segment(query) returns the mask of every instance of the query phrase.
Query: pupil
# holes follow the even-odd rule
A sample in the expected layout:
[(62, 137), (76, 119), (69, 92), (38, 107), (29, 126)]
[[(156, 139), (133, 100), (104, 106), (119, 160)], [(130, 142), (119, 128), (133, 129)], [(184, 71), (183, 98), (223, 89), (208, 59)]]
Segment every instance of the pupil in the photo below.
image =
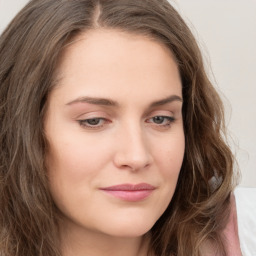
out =
[(159, 124), (163, 123), (164, 119), (164, 117), (160, 116), (156, 116), (158, 117), (154, 117), (153, 120), (155, 123)]
[(95, 119), (89, 119), (88, 122), (90, 125), (95, 125), (99, 124), (100, 120), (97, 118), (93, 118)]

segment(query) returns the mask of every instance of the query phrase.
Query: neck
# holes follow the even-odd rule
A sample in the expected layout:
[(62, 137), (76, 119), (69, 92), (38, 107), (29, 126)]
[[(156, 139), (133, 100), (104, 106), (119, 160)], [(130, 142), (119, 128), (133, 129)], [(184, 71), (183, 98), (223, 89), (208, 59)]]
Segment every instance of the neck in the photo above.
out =
[(61, 241), (61, 250), (63, 256), (84, 256), (88, 255), (93, 256), (146, 256), (148, 251), (149, 243), (149, 235), (145, 235), (140, 237), (121, 237), (113, 236), (95, 231), (90, 230), (86, 230), (82, 227), (72, 228), (68, 225), (60, 227)]

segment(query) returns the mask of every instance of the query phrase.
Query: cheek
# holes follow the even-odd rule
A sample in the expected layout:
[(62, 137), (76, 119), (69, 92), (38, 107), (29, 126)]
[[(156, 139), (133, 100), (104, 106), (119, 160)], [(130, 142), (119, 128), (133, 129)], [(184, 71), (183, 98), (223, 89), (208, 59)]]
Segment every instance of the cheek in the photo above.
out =
[(155, 153), (157, 156), (157, 161), (160, 166), (161, 166), (160, 170), (162, 170), (162, 174), (167, 178), (171, 178), (178, 175), (180, 171), (183, 160), (185, 149), (185, 139), (183, 133), (181, 133), (176, 136), (170, 140), (169, 140), (164, 143), (158, 148), (156, 149)]
[(81, 205), (81, 199), (87, 198), (87, 202), (91, 198), (90, 194), (95, 185), (95, 180), (104, 166), (104, 160), (100, 159), (100, 155), (104, 156), (105, 152), (97, 151), (95, 147), (88, 147), (71, 143), (57, 143), (55, 148), (52, 144), (48, 157), (47, 166), (51, 193), (56, 204), (62, 212), (69, 214), (70, 209), (76, 209), (76, 205)]
[(185, 141), (183, 133), (180, 133), (171, 140), (167, 141), (160, 147), (155, 151), (157, 155), (156, 159), (159, 170), (162, 180), (163, 187), (162, 196), (165, 200), (164, 207), (167, 207), (171, 200), (175, 191), (183, 160), (185, 148)]
[(95, 185), (95, 180), (106, 164), (107, 153), (95, 146), (91, 147), (87, 147), (85, 143), (64, 142), (54, 141), (56, 142), (50, 146), (51, 150), (48, 155), (47, 160), (47, 167), (51, 192), (55, 202), (61, 211), (68, 214), (69, 210), (74, 208), (78, 205), (81, 205), (81, 199), (87, 198), (88, 202), (90, 199), (90, 194)]
[(108, 156), (104, 149), (105, 148), (100, 148), (95, 144), (91, 144), (80, 139), (76, 140), (63, 142), (58, 141), (51, 145), (51, 152), (49, 152), (48, 160), (48, 165), (51, 172), (60, 175), (67, 177), (73, 181), (81, 181), (81, 179), (89, 176), (95, 173), (99, 169), (102, 164), (103, 166)]

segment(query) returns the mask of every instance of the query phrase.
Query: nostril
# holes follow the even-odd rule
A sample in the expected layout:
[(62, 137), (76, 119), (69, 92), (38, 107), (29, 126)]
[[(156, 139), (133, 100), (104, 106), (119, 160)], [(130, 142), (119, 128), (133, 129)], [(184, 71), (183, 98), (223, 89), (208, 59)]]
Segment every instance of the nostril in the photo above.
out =
[(147, 153), (141, 154), (137, 154), (139, 153), (128, 151), (130, 152), (124, 152), (118, 151), (120, 152), (116, 152), (116, 154), (114, 160), (115, 165), (120, 169), (124, 170), (128, 170), (134, 172), (144, 169), (148, 168), (150, 166), (151, 162), (151, 158), (149, 154)]

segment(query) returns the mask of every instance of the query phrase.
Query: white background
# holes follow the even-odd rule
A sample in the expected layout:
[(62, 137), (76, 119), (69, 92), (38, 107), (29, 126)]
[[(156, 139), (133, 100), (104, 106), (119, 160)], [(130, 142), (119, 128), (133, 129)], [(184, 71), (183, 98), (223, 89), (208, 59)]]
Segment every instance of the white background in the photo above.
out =
[[(256, 187), (256, 81), (256, 0), (170, 0), (185, 19), (193, 31), (202, 49), (211, 78), (214, 83), (223, 96), (226, 108), (227, 120), (228, 127), (232, 138), (232, 148), (237, 158), (242, 174), (241, 186), (252, 187)], [(0, 34), (8, 23), (15, 15), (28, 1), (26, 0), (0, 0)]]

